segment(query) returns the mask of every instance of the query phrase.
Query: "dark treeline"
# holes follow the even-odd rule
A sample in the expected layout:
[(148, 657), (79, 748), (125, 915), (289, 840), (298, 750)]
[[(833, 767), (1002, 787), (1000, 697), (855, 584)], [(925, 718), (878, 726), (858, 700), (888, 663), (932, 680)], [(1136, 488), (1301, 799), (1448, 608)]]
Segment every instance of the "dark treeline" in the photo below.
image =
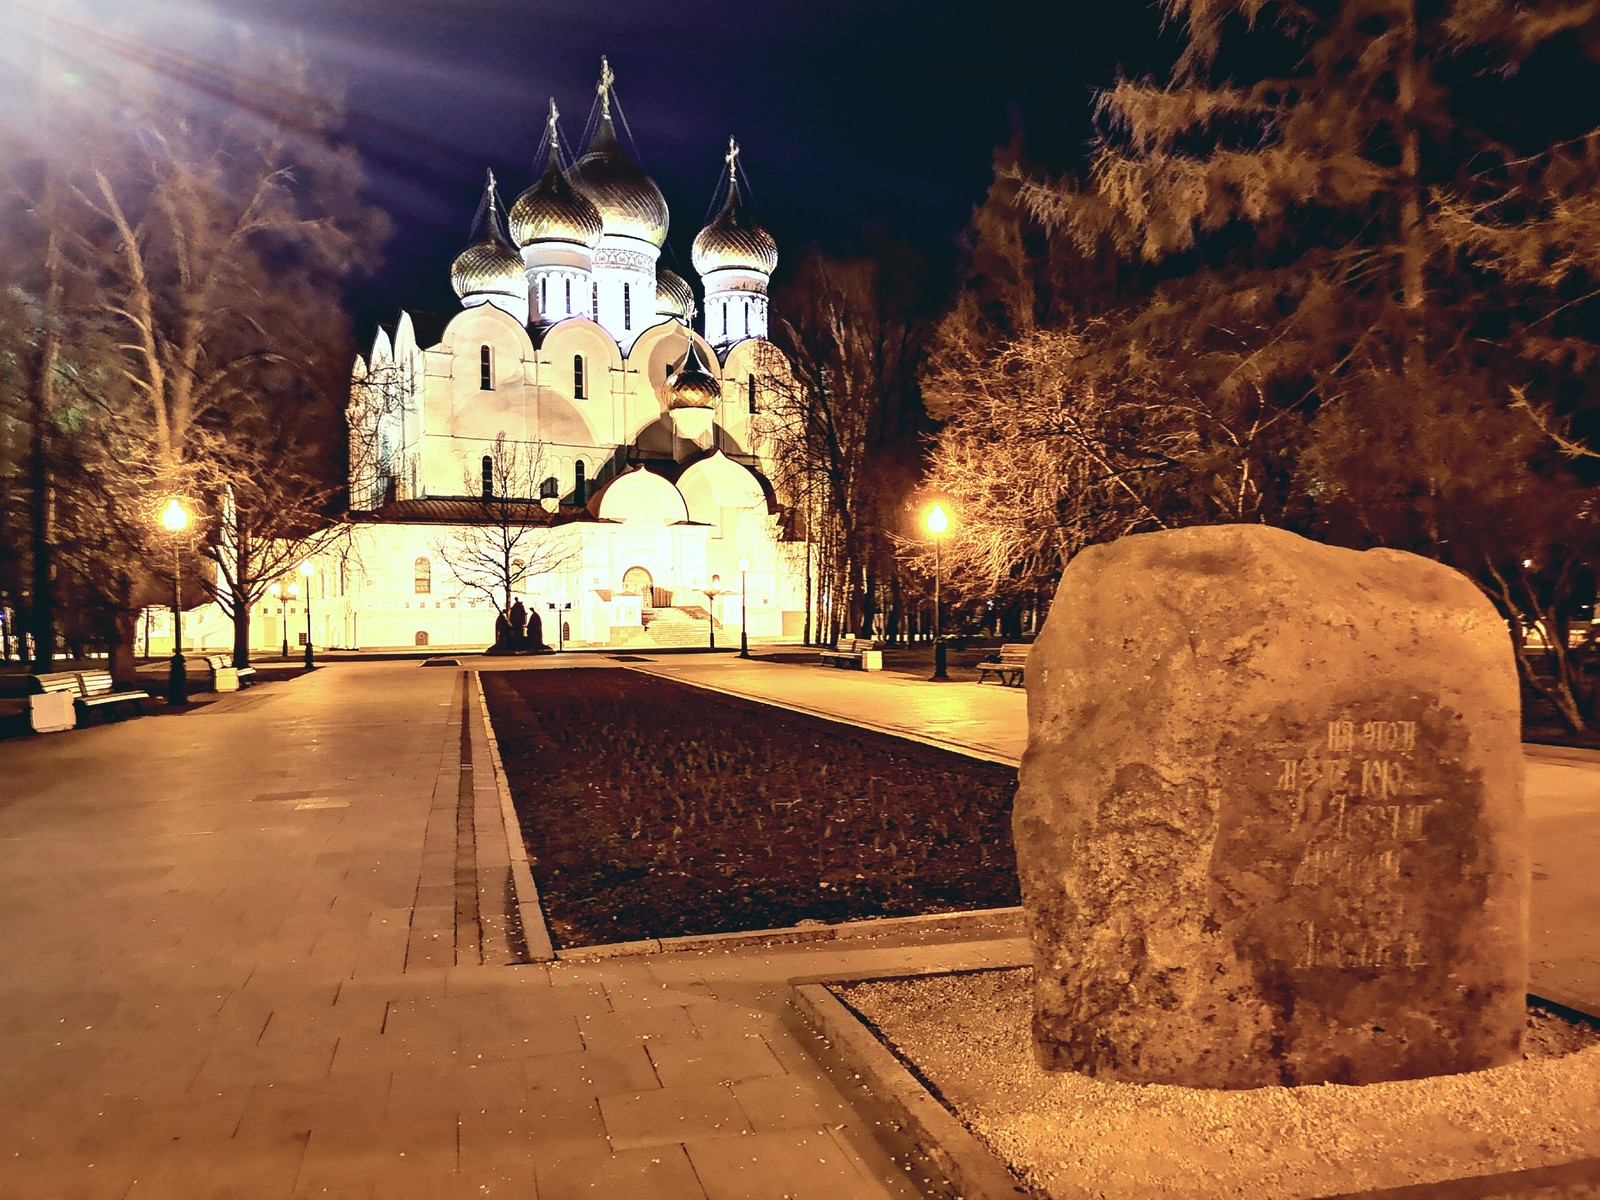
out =
[(974, 597), (1030, 604), (1050, 596), (1064, 564), (1081, 546), (1131, 532), (1213, 522), (1272, 522), (1339, 545), (1407, 549), (1450, 564), (1473, 578), (1506, 615), (1525, 681), (1576, 732), (1595, 720), (1595, 691), (1568, 634), (1594, 601), (1597, 368), (1600, 364), (1600, 28), (1589, 4), (1372, 1), (1288, 5), (1170, 0), (1168, 14), (1187, 40), (1168, 78), (1119, 80), (1096, 98), (1099, 139), (1083, 170), (1047, 177), (1014, 145), (999, 152), (993, 190), (972, 221), (966, 287), (931, 337), (921, 382), (930, 413), (944, 423), (932, 449), (928, 486), (951, 497), (958, 516), (945, 548), (956, 586)]

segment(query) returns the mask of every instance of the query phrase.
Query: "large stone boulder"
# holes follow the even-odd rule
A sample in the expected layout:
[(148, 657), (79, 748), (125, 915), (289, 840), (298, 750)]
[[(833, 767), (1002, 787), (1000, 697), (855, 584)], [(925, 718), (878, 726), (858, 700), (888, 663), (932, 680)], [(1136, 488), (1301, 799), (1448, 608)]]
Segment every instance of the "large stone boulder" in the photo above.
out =
[(1525, 1017), (1528, 882), (1518, 688), (1506, 626), (1480, 592), (1458, 572), (1404, 552), (1335, 550), (1274, 528), (1228, 525), (1133, 536), (1082, 552), (1069, 564), (1027, 668), (1029, 738), (1014, 814), (1014, 836), (1035, 967), (1034, 1046), (1041, 1065), (1121, 1080), (1225, 1088), (1321, 1082), (1361, 1083), (1480, 1069), (1516, 1059)]

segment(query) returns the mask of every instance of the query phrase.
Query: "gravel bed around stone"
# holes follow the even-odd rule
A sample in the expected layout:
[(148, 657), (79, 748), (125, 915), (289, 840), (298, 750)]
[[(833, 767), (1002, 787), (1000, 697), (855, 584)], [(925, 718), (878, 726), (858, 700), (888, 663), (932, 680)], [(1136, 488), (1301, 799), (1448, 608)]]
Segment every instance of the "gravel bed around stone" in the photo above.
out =
[(861, 983), (834, 989), (932, 1088), (936, 1094), (1029, 1187), (1054, 1200), (1083, 1197), (1284, 1198), (1315, 1197), (1521, 1170), (1600, 1156), (1600, 1034), (1531, 1009), (1524, 1062), (1482, 1072), (1354, 1087), (1340, 1085), (1224, 1091), (1103, 1082), (1075, 1074), (1047, 1074), (1033, 1062), (1029, 1037), (1031, 970), (1019, 969)]

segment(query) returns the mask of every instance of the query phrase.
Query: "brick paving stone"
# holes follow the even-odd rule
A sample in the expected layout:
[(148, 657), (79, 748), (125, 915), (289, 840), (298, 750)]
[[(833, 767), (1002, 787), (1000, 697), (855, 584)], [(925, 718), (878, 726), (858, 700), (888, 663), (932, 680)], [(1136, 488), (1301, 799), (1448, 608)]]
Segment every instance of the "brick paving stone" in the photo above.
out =
[(580, 1010), (576, 1017), (586, 1048), (601, 1048), (658, 1037), (677, 1036), (691, 1036), (696, 1032), (694, 1023), (683, 1006), (634, 1008), (618, 1011), (606, 1009), (591, 1013)]
[(660, 1086), (660, 1080), (655, 1071), (644, 1042), (625, 1042), (575, 1053), (541, 1056), (524, 1059), (519, 1066), (528, 1091), (579, 1092), (596, 1096), (627, 1092), (643, 1092)]
[(854, 1110), (839, 1098), (837, 1092), (821, 1080), (786, 1073), (736, 1081), (732, 1085), (733, 1092), (754, 1129), (759, 1133), (799, 1129), (819, 1130), (827, 1126), (851, 1122), (856, 1119)]
[(610, 1200), (621, 1197), (631, 1200), (696, 1200), (705, 1194), (682, 1145), (668, 1145), (646, 1149), (568, 1159), (540, 1168), (537, 1173), (538, 1200)]
[(651, 1039), (646, 1045), (656, 1072), (664, 1087), (714, 1083), (729, 1084), (742, 1080), (784, 1073), (784, 1069), (762, 1035), (743, 1031), (729, 1031), (714, 1028), (689, 1036), (669, 1036)]
[(128, 1161), (88, 1160), (77, 1154), (55, 1154), (46, 1156), (8, 1157), (0, 1171), (0, 1200), (121, 1200), (129, 1194), (136, 1177), (136, 1164)]
[(491, 1163), (507, 1158), (531, 1157), (540, 1162), (595, 1155), (612, 1150), (597, 1099), (578, 1094), (531, 1097), (521, 1107), (467, 1107), (460, 1112), (458, 1132), (461, 1162), (474, 1164)]
[(678, 1087), (664, 1087), (650, 1091), (599, 1097), (599, 1105), (612, 1146), (618, 1150), (683, 1142), (692, 1138), (735, 1137), (751, 1133), (751, 1127), (731, 1088), (720, 1084), (698, 1084)]
[(810, 1133), (764, 1133), (742, 1138), (686, 1142), (686, 1150), (708, 1200), (875, 1200), (883, 1194), (854, 1168), (845, 1149), (824, 1130)]

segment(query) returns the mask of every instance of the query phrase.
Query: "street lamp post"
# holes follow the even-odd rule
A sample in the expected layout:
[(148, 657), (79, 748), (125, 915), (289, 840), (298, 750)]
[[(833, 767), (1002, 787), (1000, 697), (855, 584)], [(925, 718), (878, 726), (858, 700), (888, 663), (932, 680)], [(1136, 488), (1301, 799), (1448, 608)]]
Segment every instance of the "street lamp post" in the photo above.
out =
[(747, 576), (750, 564), (747, 558), (742, 557), (737, 564), (741, 574), (741, 612), (740, 657), (746, 659), (750, 657), (748, 646), (747, 627)]
[[(287, 662), (289, 651), (287, 639), (287, 609), (285, 609), (283, 617), (283, 637), (282, 658)], [(300, 585), (298, 580), (291, 580), (288, 586), (287, 595), (289, 600), (298, 600), (300, 596)]]
[(179, 499), (172, 497), (161, 514), (161, 522), (173, 537), (174, 589), (173, 618), (174, 629), (173, 653), (170, 661), (167, 699), (170, 706), (186, 704), (186, 666), (182, 651), (181, 613), (182, 609), (181, 588), (181, 556), (180, 535), (189, 525), (190, 515)]
[(310, 561), (304, 561), (300, 566), (300, 573), (305, 579), (306, 644), (304, 665), (307, 671), (314, 669), (312, 638), (311, 599), (311, 579), (314, 569)]
[(936, 681), (948, 680), (946, 648), (942, 635), (940, 603), (940, 592), (942, 572), (942, 538), (948, 527), (948, 517), (941, 505), (936, 504), (927, 512), (926, 523), (928, 530), (934, 541), (936, 558), (934, 600), (934, 672), (931, 678)]
[(721, 594), (719, 575), (713, 575), (710, 582), (703, 590), (708, 600), (708, 641), (709, 649), (715, 650), (715, 628), (714, 601), (715, 597)]
[(278, 582), (273, 582), (267, 590), (279, 607), (280, 629), (282, 639), (281, 656), (286, 660), (288, 656), (286, 603), (282, 585)]

